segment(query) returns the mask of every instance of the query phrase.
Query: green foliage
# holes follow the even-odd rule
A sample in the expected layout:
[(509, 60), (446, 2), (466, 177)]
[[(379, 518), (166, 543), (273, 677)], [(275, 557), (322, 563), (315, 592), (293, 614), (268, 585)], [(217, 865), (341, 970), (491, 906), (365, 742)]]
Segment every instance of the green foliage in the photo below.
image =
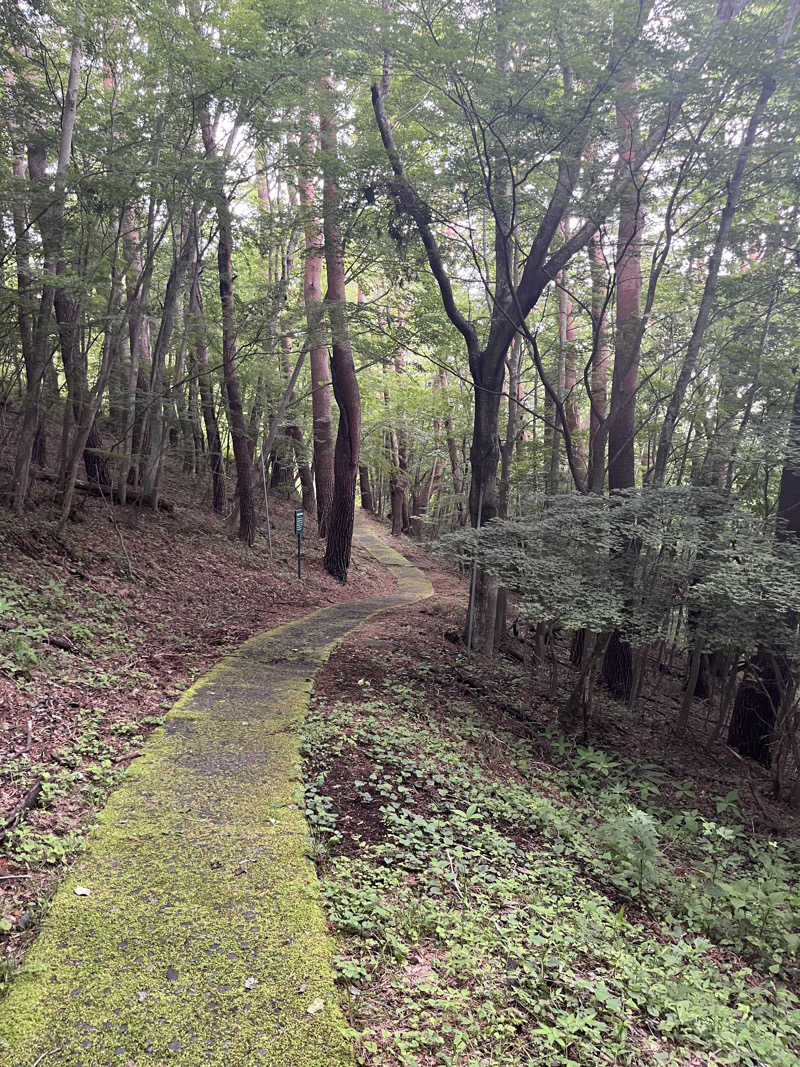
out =
[(785, 982), (796, 973), (799, 857), (775, 842), (760, 842), (740, 823), (734, 796), (717, 798), (721, 822), (675, 806), (692, 792), (660, 770), (554, 740), (554, 764), (545, 767), (530, 741), (495, 733), (503, 759), (488, 751), (486, 727), (470, 704), (457, 702), (445, 717), (421, 717), (422, 696), (406, 681), (397, 694), (389, 680), (379, 694), (365, 688), (360, 703), (313, 707), (306, 726), (307, 800), (331, 920), (343, 938), (337, 969), (346, 990), (363, 1062), (540, 1064), (685, 1063), (692, 1057), (755, 1067), (794, 1064), (800, 1049), (800, 1003)]
[(475, 559), (518, 596), (522, 613), (533, 619), (576, 630), (585, 629), (599, 633), (616, 630), (636, 648), (671, 636), (677, 618), (690, 613), (692, 646), (703, 651), (739, 649), (749, 654), (763, 641), (795, 658), (800, 654), (796, 621), (800, 607), (800, 550), (792, 543), (775, 543), (756, 518), (713, 491), (682, 487), (614, 493), (611, 498), (570, 495), (539, 498), (530, 516), (517, 521), (495, 521), (480, 530), (461, 530), (441, 539), (441, 553), (467, 566)]
[(615, 884), (624, 886), (632, 896), (642, 897), (647, 889), (656, 890), (660, 884), (662, 872), (662, 857), (659, 845), (660, 836), (654, 816), (631, 805), (625, 810), (599, 826), (597, 839), (606, 868), (614, 872), (612, 878)]

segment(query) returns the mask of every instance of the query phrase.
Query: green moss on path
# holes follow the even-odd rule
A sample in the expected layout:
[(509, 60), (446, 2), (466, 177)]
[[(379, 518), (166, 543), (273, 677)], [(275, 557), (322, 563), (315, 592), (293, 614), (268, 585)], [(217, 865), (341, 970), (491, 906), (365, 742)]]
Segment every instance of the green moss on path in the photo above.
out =
[(429, 581), (361, 524), (357, 539), (397, 577), (397, 593), (387, 598), (333, 606), (252, 639), (207, 674), (179, 700), (109, 802), (87, 848), (57, 894), (41, 934), (0, 1010), (0, 1062), (9, 1067), (30, 1067), (46, 1052), (45, 1067), (106, 1067), (111, 1064), (225, 1064), (229, 1067), (336, 1067), (353, 1063), (351, 1045), (335, 992), (331, 968), (332, 944), (320, 904), (318, 881), (308, 855), (308, 828), (302, 811), (297, 728), (306, 711), (314, 674), (349, 631), (372, 614), (432, 595)]

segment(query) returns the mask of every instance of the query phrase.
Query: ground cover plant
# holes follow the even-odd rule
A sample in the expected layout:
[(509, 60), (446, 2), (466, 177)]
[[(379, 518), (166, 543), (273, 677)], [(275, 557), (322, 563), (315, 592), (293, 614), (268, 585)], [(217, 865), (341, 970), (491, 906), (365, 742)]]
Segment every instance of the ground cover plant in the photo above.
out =
[(338, 974), (362, 1064), (444, 1065), (503, 1064), (795, 1064), (800, 1054), (800, 1000), (797, 989), (800, 840), (791, 833), (755, 833), (752, 799), (730, 771), (712, 783), (690, 769), (683, 777), (660, 759), (563, 738), (535, 708), (524, 722), (507, 712), (527, 684), (518, 665), (470, 660), (443, 641), (447, 618), (434, 613), (409, 615), (397, 631), (349, 642), (321, 676), (305, 733), (306, 806), (331, 924), (339, 935)]

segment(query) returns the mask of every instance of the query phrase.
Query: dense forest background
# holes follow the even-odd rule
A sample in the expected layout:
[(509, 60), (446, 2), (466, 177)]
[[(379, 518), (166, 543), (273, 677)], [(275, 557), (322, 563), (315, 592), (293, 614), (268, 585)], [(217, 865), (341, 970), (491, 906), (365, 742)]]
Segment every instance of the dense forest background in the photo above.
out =
[(701, 698), (708, 735), (773, 769), (775, 793), (798, 800), (797, 663), (800, 401), (798, 370), (798, 188), (797, 1), (695, 3), (390, 3), (269, 4), (4, 5), (0, 194), (0, 437), (5, 508), (20, 516), (36, 510), (66, 540), (80, 495), (100, 495), (113, 507), (171, 508), (163, 473), (175, 461), (246, 546), (255, 544), (269, 485), (297, 496), (323, 536), (325, 569), (344, 582), (349, 570), (354, 504), (391, 518), (392, 533), (433, 539), (472, 574), (469, 614), (462, 639), (484, 654), (502, 647), (552, 670), (558, 642), (570, 648), (575, 683), (559, 717), (564, 729), (588, 728), (596, 676), (631, 706), (660, 675), (681, 677), (684, 693), (674, 726), (682, 732)]

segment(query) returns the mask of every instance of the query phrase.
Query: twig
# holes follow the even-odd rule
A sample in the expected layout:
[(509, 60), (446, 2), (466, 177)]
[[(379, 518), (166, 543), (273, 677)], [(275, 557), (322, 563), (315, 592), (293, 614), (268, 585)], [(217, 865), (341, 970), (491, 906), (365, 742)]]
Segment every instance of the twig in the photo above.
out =
[(36, 1067), (48, 1056), (56, 1053), (62, 1050), (59, 1048), (54, 1048), (43, 1053), (36, 1059), (32, 1065), (32, 1067)]
[(36, 875), (32, 872), (28, 873), (14, 874), (0, 874), (0, 882), (3, 882), (11, 880), (18, 880), (31, 878)]
[(7, 835), (8, 831), (14, 828), (20, 820), (25, 811), (35, 806), (42, 788), (42, 783), (40, 779), (32, 786), (24, 796), (22, 800), (3, 824), (0, 830), (0, 843), (4, 840)]
[(25, 746), (23, 751), (26, 753), (29, 752), (31, 746), (32, 740), (32, 727), (33, 723), (31, 718), (27, 718), (27, 726), (26, 741)]

